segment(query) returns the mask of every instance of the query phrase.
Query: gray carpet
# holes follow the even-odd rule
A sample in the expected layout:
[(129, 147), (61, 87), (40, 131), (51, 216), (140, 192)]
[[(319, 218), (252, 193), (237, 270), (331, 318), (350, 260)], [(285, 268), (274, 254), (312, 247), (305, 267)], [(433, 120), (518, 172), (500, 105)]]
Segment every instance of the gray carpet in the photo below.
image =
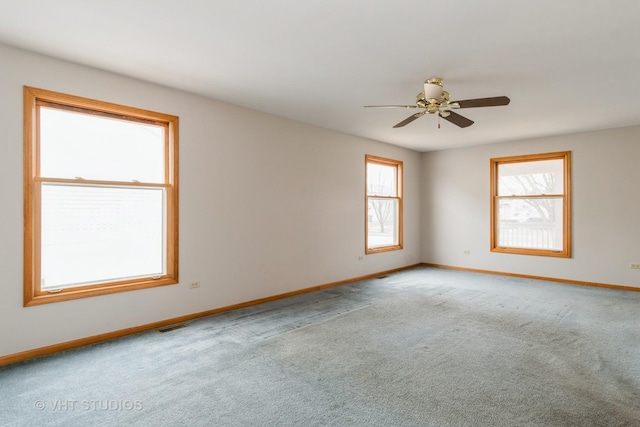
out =
[(149, 332), (0, 368), (0, 426), (179, 426), (640, 426), (640, 294), (522, 279), (421, 267), (395, 274), (192, 321), (188, 327), (165, 333)]

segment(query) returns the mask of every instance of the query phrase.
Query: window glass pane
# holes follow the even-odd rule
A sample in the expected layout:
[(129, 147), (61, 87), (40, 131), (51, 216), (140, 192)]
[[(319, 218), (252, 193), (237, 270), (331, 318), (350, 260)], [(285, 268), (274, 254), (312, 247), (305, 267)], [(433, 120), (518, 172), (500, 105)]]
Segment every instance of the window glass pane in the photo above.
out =
[(156, 183), (164, 182), (164, 167), (165, 131), (164, 127), (51, 108), (40, 107), (40, 176), (54, 178), (68, 178), (73, 179), (77, 177), (94, 180), (133, 181)]
[(564, 183), (563, 178), (564, 174), (563, 159), (554, 159), (552, 160), (543, 160), (528, 162), (520, 162), (500, 164), (498, 168), (498, 196), (524, 195), (536, 195), (563, 194), (564, 190)]
[(369, 195), (386, 196), (396, 196), (396, 175), (397, 167), (373, 163), (367, 163), (367, 190)]
[(396, 199), (382, 199), (370, 197), (368, 203), (368, 247), (373, 248), (397, 245), (399, 244), (399, 201)]
[(42, 184), (41, 232), (41, 286), (43, 290), (130, 278), (160, 275), (165, 273), (164, 258), (165, 251), (164, 226), (164, 189), (81, 186)]
[(563, 198), (546, 198), (498, 199), (498, 219), (497, 223), (498, 233), (497, 239), (499, 247), (525, 248), (532, 249), (563, 250)]

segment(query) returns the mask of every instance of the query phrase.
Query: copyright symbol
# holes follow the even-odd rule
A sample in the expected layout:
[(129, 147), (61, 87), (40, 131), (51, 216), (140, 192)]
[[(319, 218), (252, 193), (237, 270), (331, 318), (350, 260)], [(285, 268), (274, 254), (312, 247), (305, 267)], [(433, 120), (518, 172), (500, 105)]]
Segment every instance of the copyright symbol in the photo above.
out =
[(38, 400), (34, 402), (34, 408), (39, 411), (41, 411), (45, 409), (46, 408), (46, 404), (44, 401)]

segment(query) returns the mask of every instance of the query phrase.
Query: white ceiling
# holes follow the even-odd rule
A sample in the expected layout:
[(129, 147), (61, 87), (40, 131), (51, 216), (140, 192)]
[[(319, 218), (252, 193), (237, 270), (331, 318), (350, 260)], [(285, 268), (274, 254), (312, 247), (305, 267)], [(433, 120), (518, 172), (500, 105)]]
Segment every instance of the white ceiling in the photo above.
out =
[[(55, 0), (0, 0), (0, 42), (183, 90), (295, 120), (423, 151), (640, 124), (640, 0), (465, 0), (433, 1), (419, 0)], [(362, 108), (370, 104), (413, 104), (425, 78), (441, 77), (453, 100), (505, 95), (511, 98), (510, 106), (457, 110), (477, 123), (463, 130), (443, 120), (439, 130), (437, 116), (425, 116), (399, 130), (391, 127), (417, 110)]]

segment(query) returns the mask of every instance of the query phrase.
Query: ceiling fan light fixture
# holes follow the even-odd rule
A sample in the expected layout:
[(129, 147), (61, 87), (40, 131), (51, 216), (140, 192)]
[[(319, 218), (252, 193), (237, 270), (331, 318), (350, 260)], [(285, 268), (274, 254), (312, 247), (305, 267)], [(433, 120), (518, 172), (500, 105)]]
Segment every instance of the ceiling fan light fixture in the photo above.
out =
[(440, 78), (434, 78), (427, 80), (424, 84), (424, 96), (426, 100), (434, 99), (438, 101), (442, 98), (443, 90), (442, 85), (441, 87), (442, 79)]

